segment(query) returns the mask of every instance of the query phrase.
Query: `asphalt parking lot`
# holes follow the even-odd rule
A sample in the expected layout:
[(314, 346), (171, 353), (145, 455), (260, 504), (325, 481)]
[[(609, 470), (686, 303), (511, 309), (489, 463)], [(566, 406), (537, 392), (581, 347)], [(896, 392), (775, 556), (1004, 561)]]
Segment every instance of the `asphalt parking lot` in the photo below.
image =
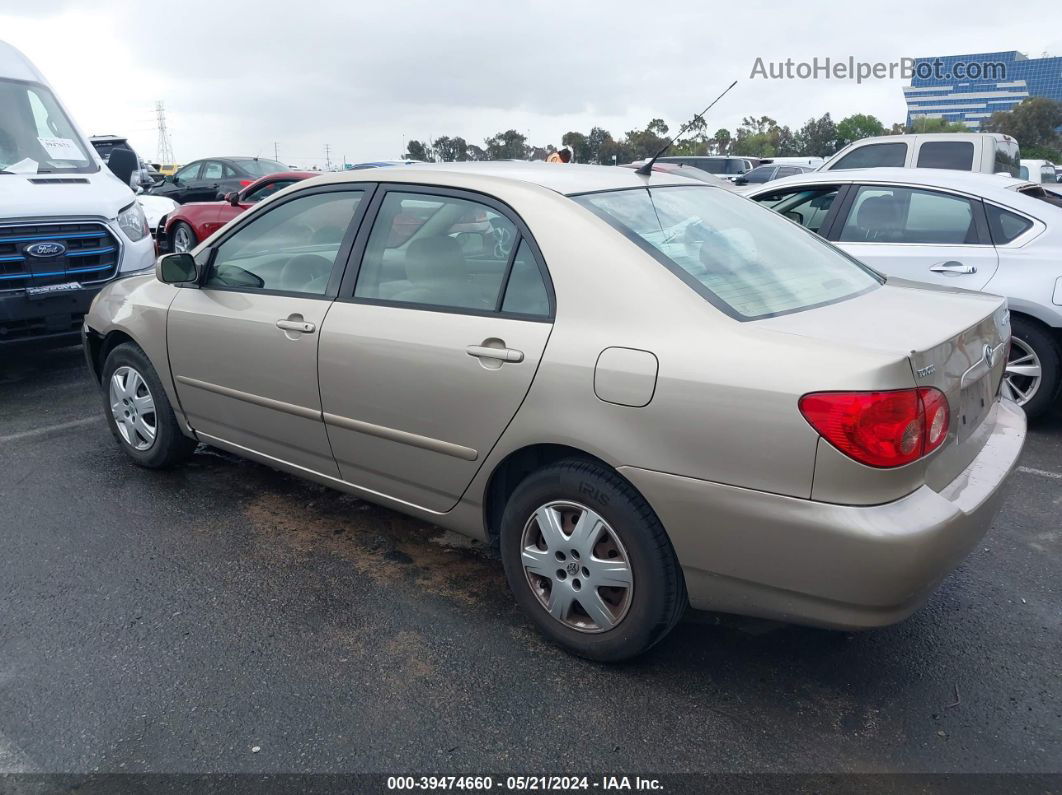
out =
[(1002, 513), (981, 546), (916, 616), (895, 627), (853, 635), (695, 615), (648, 655), (631, 664), (610, 668), (575, 659), (541, 641), (508, 596), (499, 565), (483, 549), (395, 513), (203, 448), (188, 466), (161, 474), (136, 468), (117, 449), (104, 423), (98, 395), (75, 349), (4, 359), (0, 371), (0, 771), (527, 772), (1062, 772), (1062, 412), (1034, 428)]

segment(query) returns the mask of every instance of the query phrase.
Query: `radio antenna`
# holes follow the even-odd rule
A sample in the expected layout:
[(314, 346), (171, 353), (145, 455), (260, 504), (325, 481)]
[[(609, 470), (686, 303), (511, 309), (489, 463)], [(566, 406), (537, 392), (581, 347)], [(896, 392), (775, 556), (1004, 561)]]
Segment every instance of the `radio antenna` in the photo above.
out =
[(688, 122), (684, 125), (674, 137), (669, 139), (667, 143), (654, 155), (635, 171), (637, 173), (647, 176), (651, 175), (653, 166), (658, 158), (664, 154), (673, 144), (677, 142), (688, 129), (699, 119), (703, 122), (704, 115), (737, 84), (736, 79), (714, 100), (699, 114), (697, 114)]

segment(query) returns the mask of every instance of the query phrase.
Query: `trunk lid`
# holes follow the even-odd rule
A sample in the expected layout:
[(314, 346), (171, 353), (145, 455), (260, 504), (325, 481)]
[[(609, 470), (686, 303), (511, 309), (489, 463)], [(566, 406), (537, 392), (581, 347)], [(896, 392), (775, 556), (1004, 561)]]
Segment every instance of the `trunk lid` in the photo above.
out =
[(951, 418), (948, 441), (927, 458), (925, 482), (939, 491), (967, 467), (983, 446), (988, 435), (982, 426), (998, 398), (1010, 333), (1008, 312), (1005, 298), (970, 291), (890, 278), (887, 284), (878, 290), (827, 306), (758, 322), (773, 330), (876, 351), (887, 351), (907, 358), (911, 368), (911, 382), (894, 387), (936, 387), (947, 396)]

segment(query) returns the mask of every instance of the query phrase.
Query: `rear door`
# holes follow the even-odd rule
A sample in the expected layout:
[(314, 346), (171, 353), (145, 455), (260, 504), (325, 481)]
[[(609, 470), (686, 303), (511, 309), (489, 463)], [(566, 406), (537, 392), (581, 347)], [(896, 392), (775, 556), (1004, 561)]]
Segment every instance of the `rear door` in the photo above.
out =
[(508, 207), (478, 194), (443, 189), (391, 185), (374, 198), (374, 223), (362, 232), (341, 293), (322, 329), (319, 352), (321, 400), (329, 439), (343, 479), (366, 489), (437, 512), (454, 506), (526, 396), (551, 330), (554, 304), (548, 274), (528, 229)]
[(317, 378), (317, 349), (320, 332), (339, 285), (341, 268), (349, 252), (370, 185), (357, 183), (311, 189), (281, 200), (242, 223), (206, 254), (212, 259), (202, 285), (179, 290), (168, 312), (167, 336), (171, 370), (180, 402), (193, 428), (208, 442), (223, 442), (336, 478), (338, 474), (323, 424)]
[(993, 276), (998, 264), (997, 252), (991, 242), (982, 204), (978, 199), (938, 190), (889, 184), (852, 185), (828, 237), (847, 252), (885, 274), (918, 281), (980, 291)]

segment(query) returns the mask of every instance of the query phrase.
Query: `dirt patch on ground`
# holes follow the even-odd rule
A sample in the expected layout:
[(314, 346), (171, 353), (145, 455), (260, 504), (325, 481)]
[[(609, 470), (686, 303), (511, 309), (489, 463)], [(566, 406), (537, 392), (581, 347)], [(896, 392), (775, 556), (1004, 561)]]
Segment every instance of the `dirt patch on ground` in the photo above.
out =
[(259, 552), (276, 559), (325, 553), (337, 555), (350, 562), (359, 573), (382, 585), (406, 585), (467, 604), (483, 604), (485, 595), (496, 599), (506, 591), (500, 562), (489, 556), (486, 546), (378, 506), (322, 488), (295, 493), (266, 493), (250, 499), (243, 511), (260, 541)]

